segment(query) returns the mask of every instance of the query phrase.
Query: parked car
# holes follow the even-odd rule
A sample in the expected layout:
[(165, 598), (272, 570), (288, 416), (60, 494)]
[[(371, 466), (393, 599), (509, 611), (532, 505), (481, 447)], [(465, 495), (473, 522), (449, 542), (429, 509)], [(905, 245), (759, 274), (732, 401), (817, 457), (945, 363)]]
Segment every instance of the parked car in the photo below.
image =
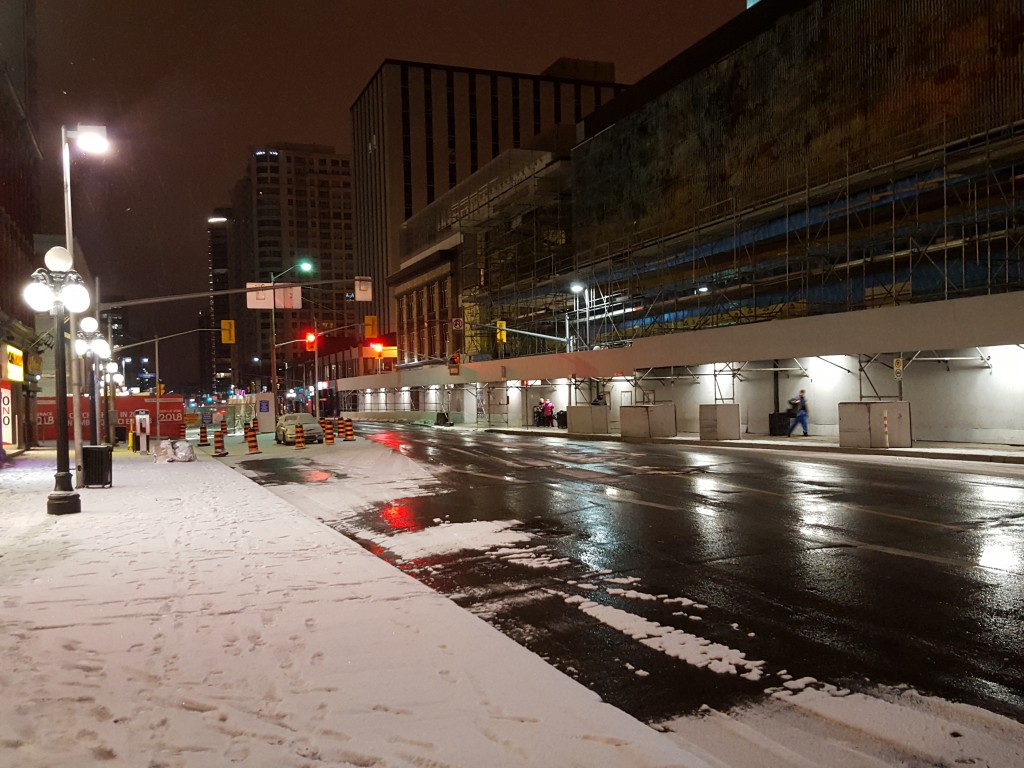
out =
[(295, 444), (296, 425), (301, 423), (303, 427), (304, 439), (305, 443), (324, 443), (324, 431), (315, 417), (311, 414), (303, 412), (285, 414), (280, 417), (277, 424), (275, 435), (276, 442), (291, 445)]

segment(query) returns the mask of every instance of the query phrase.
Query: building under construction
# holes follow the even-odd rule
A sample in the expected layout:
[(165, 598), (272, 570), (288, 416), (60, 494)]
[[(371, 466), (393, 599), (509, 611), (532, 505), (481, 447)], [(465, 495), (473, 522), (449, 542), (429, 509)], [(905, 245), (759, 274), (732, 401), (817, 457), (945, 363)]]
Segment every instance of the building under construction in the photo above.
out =
[[(503, 158), (502, 174), (477, 185), (458, 218), (463, 237), (459, 257), (459, 291), (467, 322), (465, 349), (473, 356), (512, 356), (628, 343), (642, 336), (1016, 290), (1024, 286), (1024, 101), (1021, 4), (1007, 0), (801, 2), (766, 0), (658, 70), (583, 122), (584, 140), (572, 151), (572, 160), (529, 172), (533, 156)], [(506, 343), (497, 342), (496, 321), (507, 323)]]

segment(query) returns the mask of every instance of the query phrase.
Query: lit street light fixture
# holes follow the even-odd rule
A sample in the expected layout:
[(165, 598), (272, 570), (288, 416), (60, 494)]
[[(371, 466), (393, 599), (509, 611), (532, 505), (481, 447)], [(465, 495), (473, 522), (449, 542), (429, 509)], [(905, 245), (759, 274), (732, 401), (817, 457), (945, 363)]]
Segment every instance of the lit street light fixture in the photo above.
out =
[[(64, 207), (65, 211), (66, 249), (71, 261), (68, 265), (68, 269), (72, 267), (74, 254), (74, 240), (72, 220), (71, 175), (70, 148), (69, 140), (75, 140), (77, 146), (86, 153), (99, 154), (106, 152), (109, 146), (105, 126), (79, 124), (76, 129), (70, 130), (62, 124), (61, 133)], [(76, 458), (76, 487), (81, 485), (81, 418), (79, 397), (78, 366), (73, 364), (71, 377), (73, 393), (72, 403), (74, 424), (74, 435)], [(69, 320), (71, 333), (74, 337), (76, 330), (75, 325), (74, 310), (68, 310), (72, 312)]]
[(99, 445), (100, 411), (97, 382), (97, 360), (104, 360), (109, 359), (111, 352), (110, 345), (98, 330), (99, 324), (95, 317), (88, 316), (82, 318), (79, 331), (75, 340), (74, 345), (76, 355), (89, 359), (88, 373), (89, 377), (90, 419), (92, 426), (90, 432), (90, 445)]
[(278, 409), (277, 399), (278, 395), (276, 324), (276, 307), (277, 303), (276, 282), (280, 277), (297, 268), (306, 273), (310, 272), (314, 266), (307, 260), (302, 260), (274, 276), (273, 272), (270, 277), (272, 298), (271, 313), (271, 386), (272, 400), (274, 404), (274, 419), (276, 424)]
[[(585, 308), (585, 335), (584, 344), (586, 349), (590, 349), (590, 312), (589, 289), (583, 284), (579, 282), (573, 282), (570, 288), (578, 302), (578, 295), (582, 292)], [(578, 303), (576, 309), (578, 321)]]
[(24, 288), (23, 297), (30, 307), (38, 312), (48, 311), (55, 319), (55, 407), (57, 463), (54, 491), (48, 496), (47, 513), (55, 515), (81, 512), (80, 498), (72, 486), (69, 462), (67, 408), (67, 357), (64, 330), (65, 310), (72, 313), (85, 311), (89, 307), (90, 298), (81, 276), (72, 269), (72, 256), (66, 248), (53, 247), (44, 256), (45, 268), (39, 268), (32, 275), (32, 282)]

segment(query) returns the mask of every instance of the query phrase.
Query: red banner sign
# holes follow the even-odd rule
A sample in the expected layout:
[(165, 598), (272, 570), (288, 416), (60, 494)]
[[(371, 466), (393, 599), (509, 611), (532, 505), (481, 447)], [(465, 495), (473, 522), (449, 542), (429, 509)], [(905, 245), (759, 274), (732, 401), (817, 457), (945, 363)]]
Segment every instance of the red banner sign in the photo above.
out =
[[(151, 428), (154, 437), (177, 438), (180, 430), (180, 425), (184, 420), (184, 401), (182, 396), (166, 396), (158, 398), (154, 395), (124, 395), (115, 397), (115, 406), (117, 413), (116, 425), (130, 427), (133, 415), (136, 410), (145, 410), (149, 412)], [(54, 398), (37, 398), (37, 438), (42, 441), (51, 441), (56, 439), (56, 411)], [(88, 440), (91, 435), (90, 399), (83, 397), (80, 401), (83, 432), (83, 439)], [(69, 440), (73, 435), (73, 409), (72, 400), (69, 396), (66, 407)], [(105, 403), (101, 401), (101, 437), (106, 438), (105, 430), (107, 416)], [(159, 425), (157, 422), (158, 400), (159, 402)]]

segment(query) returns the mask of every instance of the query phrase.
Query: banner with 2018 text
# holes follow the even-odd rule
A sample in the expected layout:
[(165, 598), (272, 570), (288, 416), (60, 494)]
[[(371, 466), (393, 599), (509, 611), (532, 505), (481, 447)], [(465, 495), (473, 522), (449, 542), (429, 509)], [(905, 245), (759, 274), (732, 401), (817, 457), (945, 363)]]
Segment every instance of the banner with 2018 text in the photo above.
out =
[[(133, 414), (138, 410), (145, 410), (149, 412), (152, 436), (157, 437), (177, 438), (184, 419), (184, 401), (182, 396), (166, 396), (158, 398), (154, 395), (123, 395), (115, 397), (116, 425), (131, 428)], [(52, 441), (56, 439), (56, 417), (55, 398), (40, 397), (37, 401), (37, 413), (36, 417), (37, 439), (41, 441)], [(91, 433), (90, 400), (84, 396), (80, 401), (83, 440), (89, 440)], [(73, 438), (73, 412), (72, 399), (68, 396), (66, 408), (69, 440)], [(106, 438), (106, 403), (101, 403), (101, 441)]]

